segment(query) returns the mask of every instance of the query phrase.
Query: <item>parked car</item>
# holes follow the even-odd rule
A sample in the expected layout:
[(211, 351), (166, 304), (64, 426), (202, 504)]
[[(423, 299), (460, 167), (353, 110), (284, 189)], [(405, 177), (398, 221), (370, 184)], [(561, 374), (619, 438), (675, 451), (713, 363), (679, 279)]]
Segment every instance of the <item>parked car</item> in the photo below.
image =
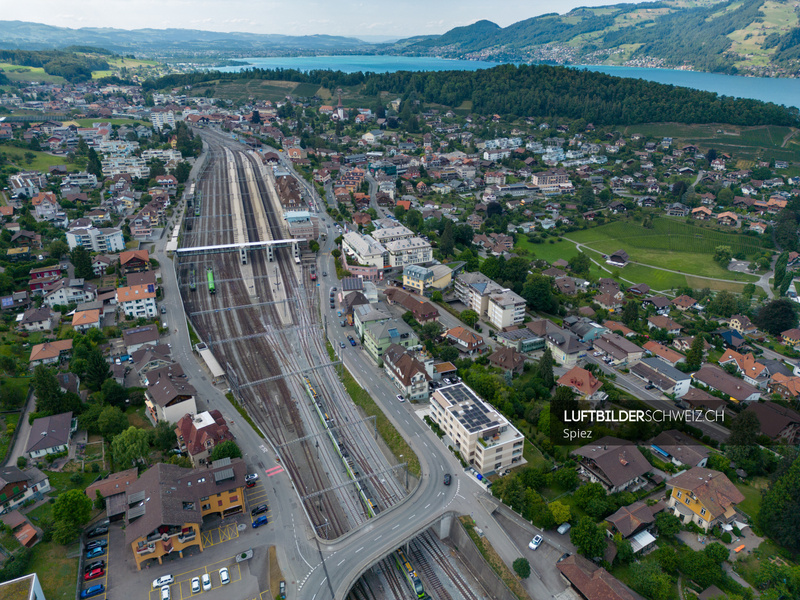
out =
[(645, 384), (645, 389), (648, 390), (654, 389), (656, 386), (652, 384), (647, 384), (646, 386)]
[(541, 544), (543, 540), (543, 538), (541, 535), (537, 535), (529, 542), (528, 547), (532, 550), (536, 550)]
[(251, 516), (255, 516), (259, 514), (267, 512), (268, 508), (267, 504), (262, 504), (257, 506), (251, 510)]
[(557, 561), (558, 562), (560, 562), (571, 556), (571, 553), (567, 552), (563, 554), (562, 555)]
[(228, 584), (230, 581), (229, 573), (227, 568), (225, 567), (224, 567), (219, 570), (220, 580), (221, 580), (221, 584), (224, 585)]
[(263, 525), (269, 524), (268, 523), (268, 517), (265, 515), (263, 515), (259, 517), (254, 521), (253, 520), (252, 526), (253, 528), (257, 528)]
[(559, 534), (563, 535), (569, 531), (571, 527), (572, 526), (568, 523), (563, 523), (563, 524), (559, 526), (557, 530)]
[(99, 539), (101, 540), (96, 540), (89, 542), (85, 545), (85, 550), (89, 551), (97, 548), (103, 548), (107, 547), (108, 543), (108, 539)]
[(103, 568), (96, 568), (84, 574), (84, 581), (88, 581), (104, 576), (105, 572)]
[(89, 598), (100, 594), (105, 591), (105, 586), (102, 584), (97, 584), (86, 589), (81, 592), (80, 597), (82, 599)]
[(252, 474), (248, 474), (244, 477), (246, 482), (254, 481), (258, 480), (259, 477), (257, 473), (250, 473)]
[(170, 586), (166, 585), (162, 587), (161, 588), (160, 592), (161, 600), (171, 600)]
[(101, 536), (99, 535), (104, 535), (108, 533), (108, 526), (101, 525), (92, 529), (87, 532), (87, 537), (91, 538)]
[(100, 561), (95, 561), (85, 566), (84, 571), (86, 573), (98, 568), (105, 569), (105, 560), (98, 560)]
[(345, 343), (344, 342), (340, 342), (340, 348), (342, 348), (342, 349), (346, 347)]
[(166, 312), (167, 312), (165, 307), (163, 305), (160, 309), (161, 314), (166, 314)]
[(210, 576), (208, 573), (204, 573), (201, 578), (202, 586), (204, 591), (207, 591), (211, 589), (211, 583)]
[(103, 547), (96, 547), (86, 553), (86, 559), (92, 559), (103, 555), (106, 553), (106, 549)]
[(444, 485), (448, 486), (451, 485), (451, 474), (447, 473), (445, 473), (443, 481)]
[(154, 580), (152, 585), (153, 589), (162, 587), (174, 583), (174, 577), (171, 575), (164, 575)]
[(201, 589), (200, 581), (199, 577), (194, 577), (191, 581), (191, 588), (192, 594), (200, 593)]
[(357, 344), (354, 338), (350, 337), (348, 338), (351, 346), (355, 347)]
[(603, 351), (598, 351), (593, 353), (593, 356), (596, 357), (602, 356), (604, 354)]
[(396, 397), (400, 402), (404, 402), (404, 398), (403, 396), (398, 394)]
[(327, 277), (327, 272), (325, 271), (323, 271), (323, 277)]

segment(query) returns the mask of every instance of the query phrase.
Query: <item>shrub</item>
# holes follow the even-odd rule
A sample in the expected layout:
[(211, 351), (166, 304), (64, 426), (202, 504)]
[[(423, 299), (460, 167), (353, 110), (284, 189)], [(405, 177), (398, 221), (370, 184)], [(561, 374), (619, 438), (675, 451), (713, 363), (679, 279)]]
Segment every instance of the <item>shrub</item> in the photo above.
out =
[(524, 558), (517, 558), (512, 565), (515, 572), (520, 578), (525, 579), (529, 577), (531, 572), (531, 567), (528, 559)]
[(727, 532), (724, 532), (720, 538), (722, 542), (726, 543), (727, 544), (731, 542), (732, 538), (731, 533), (726, 531)]
[(24, 469), (27, 465), (27, 458), (23, 456), (19, 456), (17, 460), (17, 467), (20, 469)]

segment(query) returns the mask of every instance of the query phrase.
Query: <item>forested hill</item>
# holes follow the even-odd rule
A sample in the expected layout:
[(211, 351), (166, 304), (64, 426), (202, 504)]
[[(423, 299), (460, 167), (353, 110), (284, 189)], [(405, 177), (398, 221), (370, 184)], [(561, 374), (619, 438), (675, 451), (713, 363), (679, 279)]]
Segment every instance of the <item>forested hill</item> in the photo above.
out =
[(313, 83), (332, 89), (339, 87), (359, 87), (363, 95), (377, 98), (382, 91), (407, 99), (414, 99), (455, 108), (465, 107), (475, 114), (521, 117), (584, 119), (597, 125), (623, 125), (650, 122), (719, 123), (741, 125), (800, 125), (799, 110), (754, 100), (725, 97), (712, 93), (572, 68), (541, 65), (502, 65), (491, 69), (474, 71), (370, 73), (346, 73), (322, 70), (306, 72), (285, 69), (265, 70), (254, 69), (236, 73), (204, 72), (167, 76), (156, 81), (145, 82), (144, 89), (157, 90), (218, 80), (264, 79)]
[(800, 65), (800, 9), (794, 0), (663, 0), (659, 1), (575, 9), (563, 15), (549, 14), (523, 20), (502, 28), (488, 21), (480, 21), (472, 25), (451, 30), (442, 35), (400, 41), (386, 51), (392, 53), (446, 56), (452, 58), (549, 61), (564, 64), (605, 63), (651, 66), (690, 66), (698, 70), (731, 72), (744, 71), (786, 75), (797, 72)]

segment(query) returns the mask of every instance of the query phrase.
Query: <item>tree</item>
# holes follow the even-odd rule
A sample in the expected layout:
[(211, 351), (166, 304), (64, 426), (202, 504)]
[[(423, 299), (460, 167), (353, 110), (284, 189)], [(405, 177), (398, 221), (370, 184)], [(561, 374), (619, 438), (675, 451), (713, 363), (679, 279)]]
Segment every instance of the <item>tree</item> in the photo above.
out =
[(48, 245), (48, 252), (52, 258), (59, 259), (63, 256), (69, 253), (69, 247), (67, 243), (60, 239), (56, 239)]
[(177, 447), (177, 436), (173, 425), (165, 421), (159, 421), (151, 432), (151, 442), (154, 447), (165, 452)]
[(106, 406), (100, 413), (97, 425), (102, 435), (107, 439), (112, 439), (126, 429), (128, 422), (127, 418), (123, 412), (116, 406)]
[(606, 546), (606, 537), (603, 532), (603, 529), (597, 525), (591, 517), (583, 516), (578, 522), (570, 531), (570, 536), (571, 542), (575, 545), (579, 552), (588, 558), (603, 557)]
[(617, 551), (615, 562), (621, 564), (627, 564), (633, 561), (635, 556), (630, 542), (623, 538), (621, 534), (618, 531), (613, 538)]
[(102, 383), (101, 388), (104, 403), (114, 406), (119, 407), (124, 406), (128, 397), (128, 392), (129, 391), (112, 378), (108, 378)]
[(61, 407), (62, 393), (54, 372), (46, 366), (40, 364), (35, 367), (32, 380), (32, 384), (36, 398), (36, 411), (51, 414), (59, 414)]
[(439, 250), (441, 251), (442, 255), (446, 257), (452, 255), (454, 247), (454, 243), (453, 222), (448, 219), (444, 227), (444, 229), (439, 241)]
[(56, 522), (59, 526), (63, 526), (63, 530), (57, 530), (56, 537), (58, 542), (63, 544), (73, 540), (79, 527), (89, 521), (92, 507), (92, 502), (81, 489), (73, 489), (62, 493), (57, 497), (53, 506), (53, 516)]
[(86, 169), (88, 173), (93, 174), (99, 179), (102, 178), (102, 165), (99, 157), (97, 153), (93, 148), (89, 148), (87, 155), (87, 165)]
[(655, 520), (656, 527), (661, 535), (670, 536), (674, 536), (680, 531), (681, 525), (680, 518), (673, 514), (663, 511), (656, 515)]
[(739, 307), (737, 298), (733, 293), (726, 291), (719, 291), (714, 297), (712, 301), (708, 304), (708, 309), (711, 314), (717, 315), (723, 317), (728, 318), (738, 311)]
[(557, 387), (557, 388), (550, 405), (551, 416), (557, 419), (561, 422), (565, 421), (565, 415), (569, 411), (578, 409), (578, 402), (573, 391), (570, 387), (562, 386)]
[(98, 349), (92, 349), (87, 358), (87, 365), (84, 380), (90, 389), (97, 391), (101, 389), (105, 381), (111, 377), (111, 371), (108, 363)]
[(729, 558), (730, 551), (718, 542), (713, 542), (703, 547), (703, 553), (711, 559), (715, 564), (720, 564)]
[(538, 362), (536, 369), (536, 374), (538, 378), (542, 380), (543, 384), (549, 391), (555, 383), (554, 373), (553, 370), (555, 362), (549, 348), (546, 348)]
[(251, 114), (251, 122), (255, 124), (257, 124), (261, 123), (261, 119), (260, 112), (257, 110), (253, 110)]
[(703, 361), (704, 355), (704, 348), (705, 340), (702, 334), (698, 333), (695, 337), (688, 352), (687, 351), (686, 360), (687, 366), (689, 366), (691, 370), (699, 369)]
[(447, 362), (451, 362), (459, 358), (459, 353), (458, 349), (452, 346), (444, 346), (439, 352), (439, 358), (443, 361)]
[(212, 461), (224, 458), (242, 458), (242, 453), (238, 446), (234, 441), (226, 440), (215, 446), (211, 454), (210, 458)]
[(714, 261), (718, 262), (723, 268), (727, 268), (728, 265), (732, 259), (732, 254), (730, 246), (724, 245), (720, 245), (715, 247), (715, 252), (713, 257)]
[(70, 252), (71, 261), (75, 268), (75, 276), (78, 278), (90, 279), (94, 277), (91, 258), (89, 252), (82, 246), (77, 246)]
[(438, 290), (433, 292), (431, 296), (431, 300), (434, 302), (443, 302), (443, 295), (441, 291)]
[(515, 572), (521, 579), (525, 579), (529, 577), (531, 572), (531, 567), (529, 561), (525, 557), (521, 557), (514, 560), (512, 566)]
[(672, 589), (673, 585), (670, 577), (661, 568), (655, 561), (643, 561), (633, 564), (630, 568), (630, 577), (631, 587), (650, 600), (669, 600), (672, 596)]
[(94, 505), (94, 509), (101, 510), (105, 508), (105, 499), (98, 488), (96, 491)]
[(622, 316), (622, 320), (628, 327), (633, 328), (637, 325), (640, 317), (639, 312), (639, 303), (636, 301), (629, 301), (623, 306)]
[(559, 525), (570, 520), (571, 516), (571, 510), (569, 505), (564, 504), (559, 501), (554, 501), (549, 504), (549, 509), (553, 516), (555, 523)]
[(132, 426), (113, 438), (111, 446), (113, 458), (117, 465), (127, 468), (131, 466), (135, 461), (143, 460), (149, 453), (149, 435), (147, 431)]
[[(779, 298), (764, 304), (754, 317), (753, 321), (757, 326), (773, 335), (778, 336), (784, 331), (796, 327), (798, 319), (793, 302), (786, 298)], [(791, 278), (791, 273), (787, 275)]]
[(460, 313), (460, 319), (468, 326), (472, 327), (478, 322), (479, 316), (477, 312), (471, 309), (466, 309)]
[(758, 518), (759, 525), (773, 540), (795, 552), (800, 551), (800, 455), (794, 459), (788, 470), (774, 481), (763, 496)]
[(315, 253), (319, 251), (320, 247), (319, 243), (315, 240), (310, 240), (309, 245), (309, 249), (310, 251)]
[(558, 311), (558, 302), (552, 293), (553, 287), (551, 283), (550, 278), (542, 275), (533, 274), (528, 276), (526, 281), (523, 286), (520, 294), (526, 301), (529, 307), (534, 310), (553, 314)]
[(180, 161), (173, 170), (173, 174), (179, 183), (185, 183), (188, 179), (191, 172), (191, 165), (184, 161)]
[(568, 260), (570, 270), (576, 274), (587, 277), (592, 264), (589, 256), (582, 252), (580, 252)]

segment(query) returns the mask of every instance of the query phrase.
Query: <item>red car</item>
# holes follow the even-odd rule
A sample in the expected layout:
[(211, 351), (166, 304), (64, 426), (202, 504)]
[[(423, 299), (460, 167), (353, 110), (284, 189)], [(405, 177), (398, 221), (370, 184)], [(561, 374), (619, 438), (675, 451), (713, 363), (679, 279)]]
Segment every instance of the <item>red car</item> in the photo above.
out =
[(100, 568), (96, 568), (85, 574), (84, 579), (85, 581), (89, 581), (104, 576), (104, 569)]

